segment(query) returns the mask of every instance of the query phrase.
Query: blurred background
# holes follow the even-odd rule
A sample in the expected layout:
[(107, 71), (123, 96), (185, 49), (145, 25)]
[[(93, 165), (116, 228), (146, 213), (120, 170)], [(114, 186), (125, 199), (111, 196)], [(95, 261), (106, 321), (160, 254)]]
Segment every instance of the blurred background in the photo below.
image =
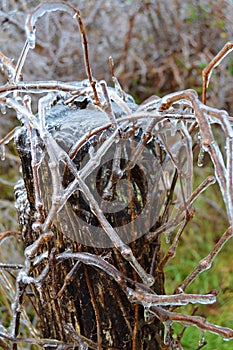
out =
[[(114, 0), (64, 1), (80, 9), (88, 39), (90, 60), (93, 76), (97, 79), (104, 79), (112, 86), (108, 60), (112, 55), (115, 65), (115, 73), (125, 91), (130, 92), (138, 104), (152, 95), (162, 96), (168, 93), (189, 88), (195, 89), (201, 98), (202, 71), (223, 46), (227, 42), (233, 40), (233, 0), (166, 0), (162, 1)], [(42, 17), (36, 25), (37, 41), (36, 49), (30, 51), (23, 69), (23, 78), (28, 81), (43, 80), (74, 81), (81, 80), (86, 78), (82, 52), (82, 46), (77, 22), (64, 12), (54, 12)], [(199, 260), (207, 254), (227, 227), (226, 213), (216, 185), (211, 187), (196, 204), (196, 216), (186, 231), (180, 244), (179, 253), (166, 268), (167, 275), (166, 284), (168, 293), (172, 293), (175, 287), (196, 265)], [(215, 287), (220, 292), (217, 304), (199, 309), (198, 313), (208, 317), (208, 321), (233, 328), (233, 284), (232, 243), (230, 242), (217, 259), (212, 270), (201, 275), (199, 279), (192, 284), (188, 292), (207, 292)], [(41, 1), (29, 0), (2, 0), (0, 8), (0, 51), (16, 63), (25, 42), (24, 26), (27, 15)], [(0, 232), (18, 229), (16, 212), (14, 208), (14, 200), (13, 185), (20, 176), (20, 164), (11, 141), (4, 151), (0, 145), (1, 156), (0, 165)], [(207, 94), (207, 104), (220, 109), (225, 109), (232, 115), (233, 105), (232, 87), (233, 81), (233, 55), (229, 54), (213, 73)], [(23, 262), (23, 250), (19, 240), (14, 236), (0, 243), (0, 261), (9, 262)], [(0, 271), (0, 319), (4, 321), (6, 326), (9, 322), (10, 312), (10, 303), (13, 297), (6, 286), (5, 277), (14, 284), (14, 277)], [(0, 139), (19, 124), (12, 111), (0, 110)], [(231, 349), (233, 344), (224, 342), (215, 335), (206, 335), (207, 344), (203, 349)], [(191, 327), (184, 335), (184, 348), (193, 350), (200, 333)], [(195, 181), (197, 185), (207, 175), (213, 172), (207, 158), (203, 167), (195, 170)], [(6, 77), (2, 70), (0, 84), (6, 84)], [(34, 325), (37, 319), (29, 309), (30, 319)], [(178, 327), (177, 334), (182, 329)]]

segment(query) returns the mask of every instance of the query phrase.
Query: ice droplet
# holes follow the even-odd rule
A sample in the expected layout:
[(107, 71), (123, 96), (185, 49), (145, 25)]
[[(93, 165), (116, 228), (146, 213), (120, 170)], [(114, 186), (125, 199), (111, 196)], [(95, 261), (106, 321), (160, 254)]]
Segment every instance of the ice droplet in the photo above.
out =
[(179, 294), (183, 294), (184, 292), (184, 290), (180, 287), (179, 286), (177, 290)]
[(198, 134), (198, 141), (200, 149), (198, 156), (197, 165), (198, 167), (202, 167), (203, 166), (203, 162), (205, 153), (205, 150), (202, 144), (202, 140), (203, 140), (202, 136), (199, 132)]
[(144, 318), (145, 322), (148, 322), (149, 321), (151, 317), (150, 308), (150, 306), (152, 305), (148, 304), (144, 306)]
[(202, 346), (205, 344), (205, 332), (206, 334), (205, 330), (201, 330), (199, 342), (199, 345)]
[(172, 235), (174, 231), (174, 230), (173, 226), (172, 228), (167, 230), (165, 233), (166, 243), (169, 244), (171, 243)]
[(5, 146), (3, 143), (0, 147), (0, 156), (2, 161), (6, 160), (5, 159)]
[(32, 31), (34, 32), (27, 32), (27, 38), (28, 44), (30, 49), (34, 49), (35, 47), (36, 39), (35, 30)]
[(202, 167), (203, 165), (204, 156), (205, 152), (203, 148), (201, 146), (200, 151), (198, 156), (197, 165), (198, 167)]
[(171, 334), (172, 321), (170, 320), (166, 320), (168, 321), (163, 322), (164, 326), (164, 344), (167, 345), (169, 344), (169, 340), (171, 335), (170, 332)]
[[(231, 338), (224, 338), (223, 336), (223, 340), (227, 342), (233, 339)], [(216, 333), (217, 335), (219, 334), (217, 333)]]
[(6, 113), (6, 106), (3, 104), (0, 105), (1, 113), (5, 115)]

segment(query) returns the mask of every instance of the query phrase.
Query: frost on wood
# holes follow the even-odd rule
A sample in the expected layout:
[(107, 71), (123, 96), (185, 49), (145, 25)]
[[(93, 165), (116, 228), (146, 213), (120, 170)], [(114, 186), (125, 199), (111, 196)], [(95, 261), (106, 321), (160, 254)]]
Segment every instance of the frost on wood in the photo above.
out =
[[(18, 343), (35, 344), (42, 347), (64, 348), (77, 346), (81, 349), (125, 348), (130, 349), (159, 349), (166, 345), (172, 349), (178, 342), (172, 336), (172, 324), (178, 322), (186, 326), (195, 325), (202, 331), (209, 331), (220, 335), (226, 339), (233, 339), (233, 330), (208, 323), (203, 317), (174, 312), (178, 307), (190, 304), (211, 304), (216, 301), (217, 291), (205, 291), (199, 294), (186, 294), (185, 289), (201, 272), (210, 268), (215, 257), (232, 235), (233, 207), (232, 182), (232, 140), (233, 132), (230, 118), (227, 112), (209, 107), (199, 100), (195, 90), (186, 90), (172, 93), (161, 98), (155, 96), (138, 106), (130, 95), (123, 91), (115, 75), (113, 61), (110, 57), (110, 69), (115, 87), (108, 87), (105, 81), (98, 82), (93, 78), (89, 62), (85, 29), (79, 11), (64, 3), (51, 3), (38, 6), (29, 16), (26, 23), (27, 40), (16, 67), (1, 53), (0, 58), (9, 76), (8, 83), (0, 87), (0, 101), (3, 107), (13, 108), (23, 126), (15, 131), (15, 142), (22, 164), (23, 179), (15, 187), (16, 203), (25, 250), (25, 265), (0, 266), (1, 269), (18, 269), (14, 301), (12, 305), (12, 321), (9, 330), (0, 325), (0, 339), (5, 349), (11, 341), (15, 350)], [(67, 11), (78, 23), (82, 39), (87, 80), (68, 83), (52, 81), (25, 82), (20, 78), (28, 51), (36, 45), (36, 21), (48, 11)], [(225, 204), (229, 222), (229, 228), (212, 250), (187, 277), (180, 286), (174, 286), (174, 294), (166, 295), (164, 289), (164, 267), (176, 253), (180, 238), (194, 214), (193, 203), (203, 191), (217, 181)], [(23, 301), (29, 288), (35, 299), (33, 303), (41, 325), (41, 338), (28, 326), (31, 337), (24, 339), (20, 338), (20, 325), (23, 318)], [(204, 152), (210, 155), (215, 175), (207, 177), (197, 188), (193, 188), (193, 149), (197, 144), (201, 150), (200, 163)], [(213, 127), (217, 123), (225, 134), (225, 149), (221, 149), (213, 133)], [(37, 100), (37, 109), (34, 113), (30, 102), (35, 94), (40, 94)], [(169, 248), (162, 256), (161, 243), (164, 235)], [(12, 137), (11, 133), (0, 142), (2, 146)], [(218, 64), (215, 60), (210, 66), (209, 73)], [(205, 75), (206, 85), (210, 77)]]

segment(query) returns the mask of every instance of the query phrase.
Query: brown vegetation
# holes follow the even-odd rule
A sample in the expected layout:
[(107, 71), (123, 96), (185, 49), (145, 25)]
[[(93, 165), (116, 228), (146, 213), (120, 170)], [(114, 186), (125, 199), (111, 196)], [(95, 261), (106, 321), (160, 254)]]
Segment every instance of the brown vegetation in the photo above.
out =
[[(19, 60), (12, 64), (8, 57), (17, 56), (22, 47), (25, 17), (28, 7), (24, 2), (19, 2), (17, 12), (11, 12), (16, 4), (2, 2), (2, 38), (4, 51), (1, 55), (3, 78), (9, 82), (0, 87), (1, 107), (14, 109), (22, 126), (15, 135), (15, 142), (21, 160), (23, 178), (16, 187), (17, 206), (25, 258), (23, 262), (1, 265), (4, 277), (8, 282), (8, 271), (15, 271), (16, 283), (15, 295), (8, 295), (12, 302), (11, 334), (4, 319), (0, 331), (0, 344), (3, 349), (17, 349), (18, 344), (35, 344), (44, 348), (149, 349), (182, 349), (182, 331), (177, 338), (173, 336), (173, 323), (197, 326), (200, 330), (213, 332), (227, 339), (233, 339), (233, 331), (207, 322), (203, 317), (177, 310), (187, 304), (211, 304), (216, 301), (217, 291), (186, 293), (186, 288), (204, 271), (210, 268), (216, 256), (232, 235), (233, 207), (233, 171), (232, 118), (222, 109), (230, 106), (231, 61), (224, 60), (220, 69), (223, 73), (211, 80), (211, 91), (205, 92), (213, 69), (232, 49), (231, 43), (225, 46), (215, 61), (214, 56), (223, 46), (221, 42), (231, 35), (228, 14), (231, 5), (227, 1), (217, 2), (210, 6), (207, 1), (183, 4), (177, 1), (127, 3), (91, 1), (87, 3), (80, 1), (82, 15), (69, 3), (40, 6), (28, 16), (26, 24), (27, 40)], [(179, 285), (174, 286), (174, 294), (164, 295), (164, 268), (174, 256), (183, 233), (194, 215), (193, 203), (215, 180), (219, 187), (219, 193), (225, 205), (228, 227), (216, 244)], [(205, 154), (212, 165), (212, 173), (194, 186), (194, 160), (202, 167)], [(29, 299), (37, 315), (40, 338), (22, 306), (24, 301)], [(139, 106), (120, 88), (119, 81), (139, 100), (154, 95)], [(114, 89), (93, 78), (92, 73), (98, 79), (113, 80)], [(11, 229), (1, 235), (2, 240), (19, 234)], [(132, 189), (118, 190), (122, 179)], [(29, 327), (22, 339), (22, 319)], [(207, 62), (211, 63), (203, 72), (203, 85), (200, 80), (201, 72)], [(13, 136), (13, 132), (1, 141), (2, 146)], [(163, 236), (169, 245), (162, 252)], [(77, 23), (82, 34), (77, 41)], [(36, 27), (36, 46), (34, 51), (34, 31)], [(114, 211), (109, 213), (106, 209), (111, 204)], [(82, 82), (85, 70), (88, 80)], [(202, 92), (202, 103), (196, 92)], [(87, 47), (86, 32), (88, 32), (89, 51)], [(198, 349), (205, 345), (204, 337)], [(208, 104), (218, 108), (206, 106), (206, 93)], [(92, 194), (95, 182), (97, 191)], [(15, 162), (15, 156), (11, 156), (10, 161)], [(153, 94), (164, 95), (161, 99)]]

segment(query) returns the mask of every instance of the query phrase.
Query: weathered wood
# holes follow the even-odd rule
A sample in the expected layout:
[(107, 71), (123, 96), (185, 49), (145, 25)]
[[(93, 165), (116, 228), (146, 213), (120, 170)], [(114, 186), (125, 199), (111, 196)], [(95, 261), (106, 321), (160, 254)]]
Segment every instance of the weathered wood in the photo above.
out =
[[(103, 248), (85, 245), (80, 242), (85, 234), (80, 227), (76, 226), (78, 234), (66, 232), (67, 228), (62, 219), (62, 215), (71, 215), (68, 220), (75, 220), (75, 216), (80, 216), (80, 209), (88, 214), (94, 225), (98, 226), (98, 222), (94, 223), (95, 218), (90, 209), (81, 201), (80, 192), (71, 197), (52, 229), (55, 235), (54, 239), (44, 243), (40, 248), (41, 252), (48, 250), (50, 254), (50, 259), (45, 260), (36, 268), (31, 265), (31, 275), (34, 277), (38, 276), (46, 265), (50, 263), (50, 270), (44, 281), (39, 293), (37, 289), (32, 286), (34, 293), (34, 303), (38, 316), (41, 335), (45, 338), (55, 338), (71, 344), (75, 342), (70, 332), (66, 332), (63, 324), (71, 324), (79, 336), (87, 342), (89, 348), (108, 349), (161, 349), (163, 342), (163, 325), (156, 319), (147, 319), (143, 307), (128, 300), (120, 285), (110, 278), (108, 274), (94, 267), (80, 264), (62, 292), (60, 292), (67, 275), (74, 266), (76, 261), (65, 261), (58, 264), (55, 259), (56, 254), (68, 249), (73, 252), (87, 252), (97, 254), (108, 255), (108, 261), (126, 276), (136, 281), (141, 282), (136, 273), (128, 262), (124, 259), (116, 248), (108, 247)], [(71, 106), (60, 103), (51, 108), (46, 117), (47, 127), (56, 142), (68, 153), (74, 144), (88, 131), (105, 124), (108, 120), (106, 114), (91, 107), (88, 102), (83, 105), (74, 102)], [(24, 208), (28, 210), (27, 215), (20, 212), (21, 226), (25, 248), (34, 243), (39, 234), (32, 229), (35, 210), (35, 197), (31, 164), (30, 140), (27, 128), (23, 127), (21, 131), (17, 136), (16, 145), (22, 164), (23, 176), (27, 194), (29, 210), (24, 201)], [(164, 293), (164, 279), (163, 272), (156, 269), (160, 260), (160, 240), (155, 240), (149, 245), (142, 236), (130, 243), (130, 245), (136, 258), (148, 273), (152, 264), (154, 264), (153, 272), (155, 279), (155, 285), (151, 288), (159, 294)], [(51, 175), (47, 164), (48, 158), (45, 156), (40, 169), (41, 186), (43, 190), (43, 199), (48, 209), (51, 198)], [(74, 152), (73, 159), (77, 166), (91, 145), (95, 145), (111, 136), (113, 129), (109, 128), (102, 131), (89, 140), (78, 153)], [(126, 212), (122, 211), (121, 215), (113, 214), (106, 216), (112, 225), (125, 224)], [(143, 185), (139, 172), (131, 170), (133, 180), (141, 190), (140, 194), (143, 199)], [(63, 164), (63, 183), (65, 187), (72, 181), (72, 173)], [(163, 160), (163, 153), (155, 142), (150, 144), (159, 159), (160, 164)], [(115, 115), (119, 116), (123, 113), (114, 106)], [(99, 188), (103, 183), (103, 174), (99, 175)], [(134, 208), (140, 211), (140, 206), (137, 202)], [(160, 226), (159, 216), (156, 226)], [(79, 212), (75, 209), (79, 203)], [(78, 225), (77, 219), (73, 225)], [(129, 102), (133, 107), (133, 102)]]

